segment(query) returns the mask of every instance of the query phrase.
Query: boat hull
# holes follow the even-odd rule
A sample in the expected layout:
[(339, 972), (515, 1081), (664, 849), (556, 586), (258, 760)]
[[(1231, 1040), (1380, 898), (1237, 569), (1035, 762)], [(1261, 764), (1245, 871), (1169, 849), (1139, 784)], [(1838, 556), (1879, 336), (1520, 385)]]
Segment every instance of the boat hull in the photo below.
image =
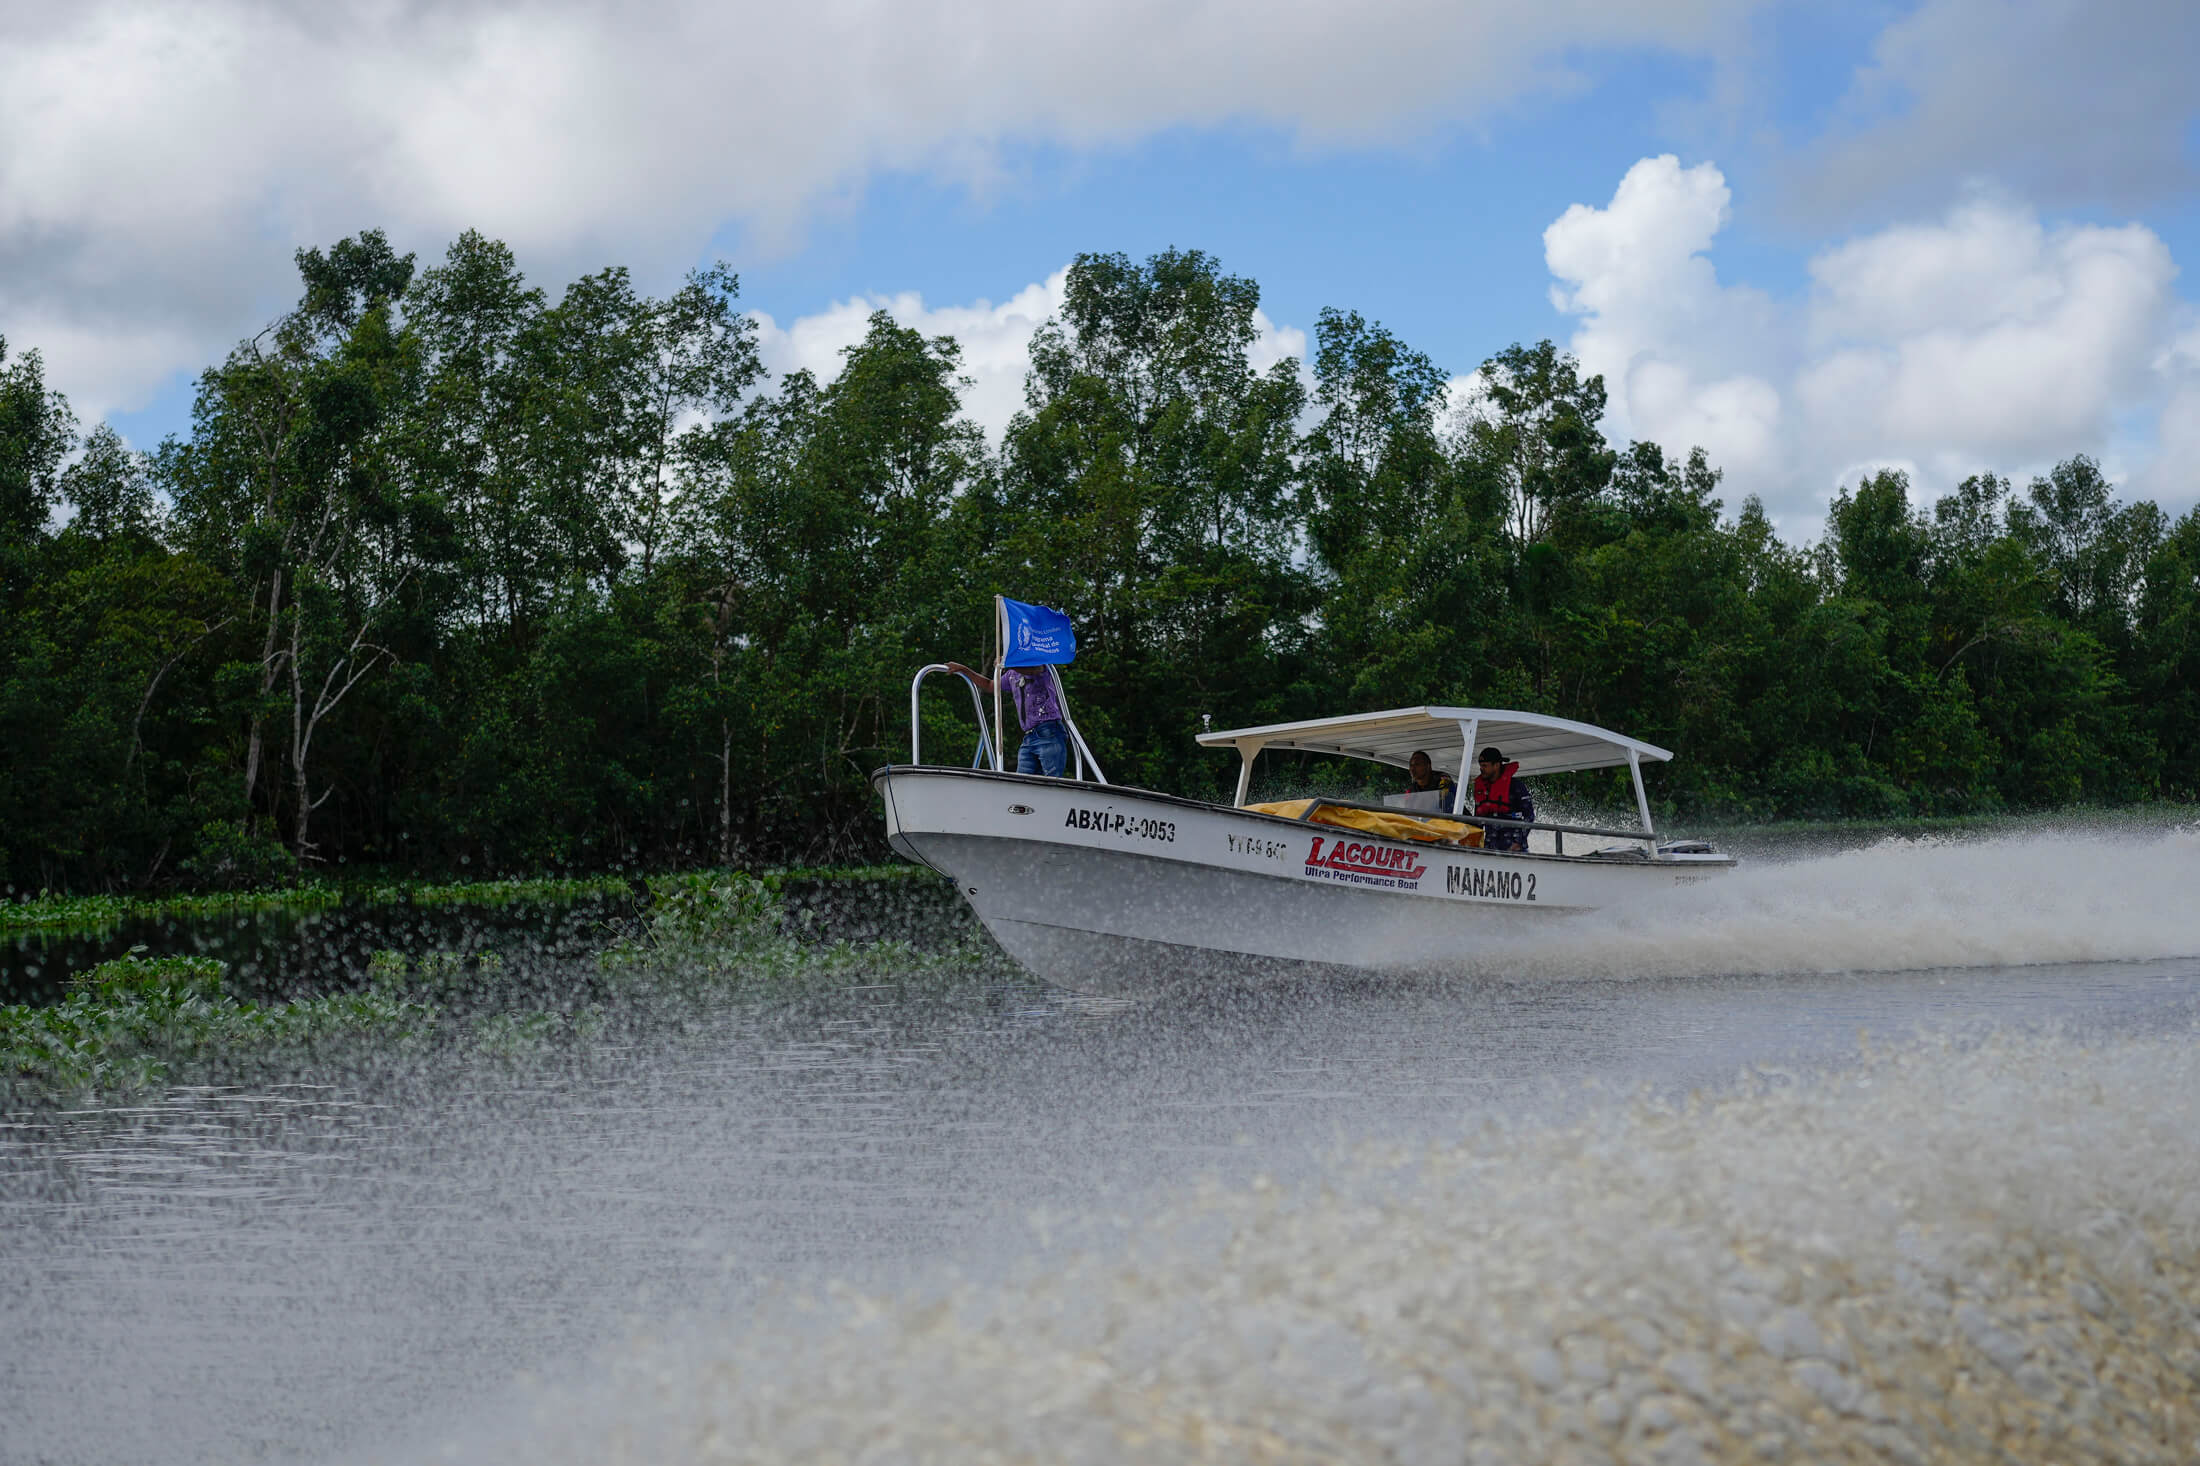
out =
[(1434, 846), (1115, 786), (978, 770), (890, 767), (874, 773), (894, 849), (947, 875), (1003, 949), (1043, 978), (1082, 991), (1123, 994), (1183, 980), (1322, 967), (1416, 972), (1458, 966), (1476, 946), (1566, 915), (1679, 888), (1732, 867), (1726, 856), (1619, 862)]

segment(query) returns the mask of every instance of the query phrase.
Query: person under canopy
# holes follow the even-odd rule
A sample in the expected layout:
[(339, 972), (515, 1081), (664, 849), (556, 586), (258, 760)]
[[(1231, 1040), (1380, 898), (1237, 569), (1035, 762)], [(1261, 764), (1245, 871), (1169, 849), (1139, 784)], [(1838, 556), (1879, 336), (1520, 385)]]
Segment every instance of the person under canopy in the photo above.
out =
[[(1533, 797), (1525, 781), (1518, 777), (1518, 762), (1507, 762), (1499, 748), (1492, 746), (1481, 749), (1478, 773), (1471, 786), (1475, 816), (1532, 823), (1536, 819)], [(1525, 852), (1528, 848), (1528, 830), (1508, 827), (1490, 827), (1486, 829), (1485, 848)]]
[(1434, 806), (1447, 811), (1451, 809), (1456, 785), (1452, 778), (1434, 768), (1429, 754), (1424, 750), (1414, 750), (1408, 762), (1409, 781), (1405, 792), (1409, 794), (1439, 794), (1442, 801)]

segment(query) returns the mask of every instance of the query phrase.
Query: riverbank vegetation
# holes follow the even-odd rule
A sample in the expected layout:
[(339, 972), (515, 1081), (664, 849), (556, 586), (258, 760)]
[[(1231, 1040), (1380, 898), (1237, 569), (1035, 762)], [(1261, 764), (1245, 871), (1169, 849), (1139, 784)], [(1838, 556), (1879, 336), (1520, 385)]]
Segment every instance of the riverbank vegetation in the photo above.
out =
[(987, 960), (981, 947), (920, 951), (900, 942), (808, 942), (791, 935), (780, 895), (762, 879), (735, 872), (652, 878), (643, 916), (557, 994), (503, 984), (504, 962), (495, 951), (377, 952), (357, 988), (287, 1001), (253, 1002), (229, 990), (222, 962), (200, 957), (128, 955), (76, 975), (59, 1003), (0, 1005), (0, 1105), (122, 1096), (179, 1082), (228, 1083), (292, 1071), (327, 1078), (361, 1065), (389, 1067), (434, 1046), (476, 1061), (523, 1062), (606, 1036), (630, 1040), (684, 1030), (731, 1000), (766, 1000), (829, 984), (922, 982)]
[(242, 911), (313, 911), (349, 904), (410, 904), (424, 906), (491, 905), (522, 901), (569, 901), (597, 895), (632, 896), (634, 887), (622, 876), (571, 877), (434, 884), (417, 882), (346, 884), (322, 881), (260, 889), (168, 893), (156, 896), (103, 894), (72, 896), (45, 893), (12, 902), (0, 902), (0, 930), (98, 929), (128, 920), (156, 917), (202, 917)]
[[(316, 882), (252, 890), (165, 893), (157, 896), (105, 894), (74, 896), (45, 892), (0, 904), (0, 930), (99, 930), (130, 920), (163, 917), (195, 918), (250, 911), (315, 911), (343, 906), (407, 904), (422, 907), (498, 906), (524, 902), (570, 902), (594, 898), (636, 898), (637, 883), (622, 875), (459, 882)], [(775, 893), (792, 884), (825, 884), (933, 878), (928, 868), (908, 865), (778, 868), (747, 874)], [(639, 889), (649, 891), (653, 881), (643, 880)], [(732, 872), (703, 872), (723, 878)]]
[[(1081, 723), (1112, 777), (1197, 795), (1223, 793), (1235, 770), (1191, 742), (1196, 730), (1427, 701), (1527, 707), (1625, 729), (1685, 754), (1652, 782), (1661, 805), (1704, 819), (1944, 815), (2200, 795), (2200, 518), (2121, 501), (2095, 462), (2075, 456), (2027, 484), (1985, 473), (1927, 504), (1898, 470), (1870, 472), (1840, 495), (1808, 548), (1782, 539), (1754, 499), (1726, 502), (1716, 464), (1605, 436), (1605, 386), (1548, 343), (1495, 351), (1462, 401), (1443, 366), (1350, 310), (1323, 312), (1308, 362), (1251, 367), (1259, 288), (1197, 252), (1078, 258), (1059, 315), (1034, 341), (1026, 407), (995, 446), (961, 415), (957, 348), (875, 316), (830, 383), (803, 371), (767, 382), (730, 273), (705, 270), (660, 299), (614, 267), (551, 294), (521, 278), (509, 248), (470, 233), (425, 267), (372, 232), (299, 255), (299, 303), (200, 377), (191, 429), (145, 454), (75, 420), (24, 341), (0, 364), (0, 883), (18, 892), (269, 886), (356, 866), (428, 875), (877, 860), (884, 852), (868, 771), (905, 754), (908, 676), (925, 661), (983, 657), (995, 590), (1059, 606), (1077, 621), (1081, 651), (1070, 681)], [(974, 732), (945, 696), (924, 713), (933, 757), (962, 758)]]

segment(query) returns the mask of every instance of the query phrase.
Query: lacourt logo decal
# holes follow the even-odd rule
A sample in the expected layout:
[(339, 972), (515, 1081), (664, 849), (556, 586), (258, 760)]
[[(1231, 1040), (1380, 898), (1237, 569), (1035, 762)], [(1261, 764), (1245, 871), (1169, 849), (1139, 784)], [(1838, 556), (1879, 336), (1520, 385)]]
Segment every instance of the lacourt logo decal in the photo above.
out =
[(1315, 835), (1306, 860), (1305, 873), (1318, 878), (1398, 889), (1417, 889), (1428, 870), (1416, 851)]

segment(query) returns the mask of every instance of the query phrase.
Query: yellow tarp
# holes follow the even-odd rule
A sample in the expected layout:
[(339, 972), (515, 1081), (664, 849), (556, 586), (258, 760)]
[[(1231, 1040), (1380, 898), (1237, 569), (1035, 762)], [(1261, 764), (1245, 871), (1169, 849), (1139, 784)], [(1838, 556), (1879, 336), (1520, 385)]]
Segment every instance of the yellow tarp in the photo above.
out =
[[(1482, 828), (1449, 819), (1421, 817), (1369, 810), (1325, 806), (1314, 814), (1308, 823), (1341, 826), (1394, 839), (1443, 842), (1475, 847), (1482, 845)], [(1246, 805), (1248, 810), (1297, 819), (1304, 817), (1313, 799), (1298, 799)]]

